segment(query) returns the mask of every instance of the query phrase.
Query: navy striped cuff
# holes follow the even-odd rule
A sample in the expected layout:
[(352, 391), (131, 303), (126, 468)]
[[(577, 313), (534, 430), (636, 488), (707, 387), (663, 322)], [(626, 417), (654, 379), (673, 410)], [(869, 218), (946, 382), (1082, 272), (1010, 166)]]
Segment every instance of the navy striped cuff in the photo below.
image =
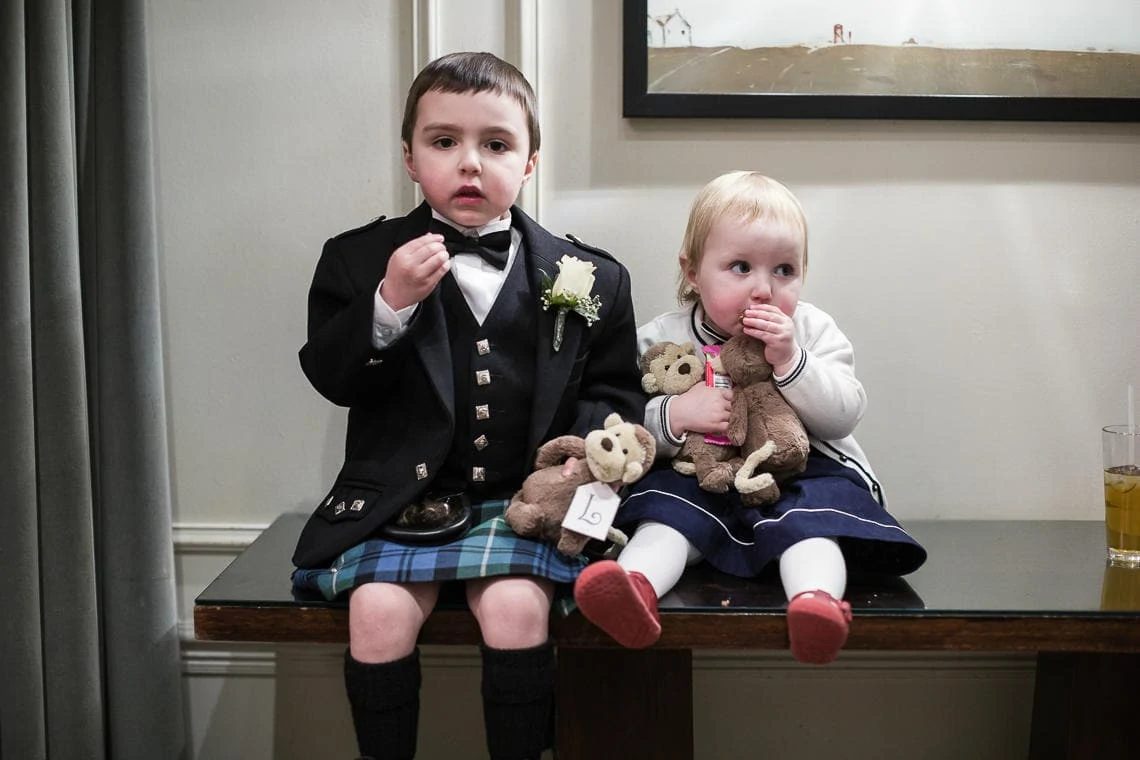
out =
[(670, 395), (661, 404), (659, 410), (659, 422), (663, 438), (669, 443), (674, 446), (680, 447), (684, 442), (684, 435), (679, 439), (674, 436), (671, 432), (668, 409), (676, 395)]
[(793, 369), (782, 379), (775, 380), (775, 384), (777, 388), (785, 387), (795, 381), (802, 373), (806, 364), (807, 353), (801, 346), (799, 349), (799, 357)]

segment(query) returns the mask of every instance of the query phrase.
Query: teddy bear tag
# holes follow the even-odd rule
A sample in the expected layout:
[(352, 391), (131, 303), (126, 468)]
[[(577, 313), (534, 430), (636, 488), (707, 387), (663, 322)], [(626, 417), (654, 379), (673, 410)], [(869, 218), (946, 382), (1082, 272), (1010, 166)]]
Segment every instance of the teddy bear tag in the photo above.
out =
[(615, 517), (620, 501), (618, 494), (608, 485), (599, 481), (595, 481), (577, 487), (567, 512), (562, 522), (563, 528), (604, 541)]

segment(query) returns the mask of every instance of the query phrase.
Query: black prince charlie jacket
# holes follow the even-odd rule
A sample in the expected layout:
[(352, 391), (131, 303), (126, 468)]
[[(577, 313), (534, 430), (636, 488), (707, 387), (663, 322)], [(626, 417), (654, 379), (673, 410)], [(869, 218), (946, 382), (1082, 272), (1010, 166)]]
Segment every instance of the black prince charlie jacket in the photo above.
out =
[[(421, 303), (403, 336), (379, 352), (372, 345), (374, 295), (393, 250), (426, 232), (432, 213), (425, 203), (404, 217), (378, 221), (330, 239), (324, 246), (309, 293), (308, 340), (299, 353), (302, 367), (313, 386), (329, 401), (349, 408), (345, 462), (330, 493), (319, 505), (303, 529), (292, 561), (299, 567), (324, 567), (343, 551), (371, 536), (384, 522), (431, 487), (431, 478), (422, 474), (438, 472), (453, 443), (456, 409), (451, 353), (439, 287)], [(539, 298), (543, 271), (553, 280), (562, 255), (571, 255), (596, 265), (593, 293), (600, 298), (599, 320), (589, 327), (580, 315), (568, 314), (561, 350), (552, 349), (556, 310), (539, 310), (536, 324), (517, 324), (517, 329), (537, 332), (533, 408), (514, 410), (527, 432), (528, 469), (538, 445), (561, 434), (584, 434), (602, 426), (606, 416), (615, 411), (628, 421), (642, 422), (645, 400), (637, 367), (636, 332), (628, 270), (608, 254), (576, 241), (556, 238), (515, 207), (512, 211), (513, 225), (522, 232), (522, 248), (532, 292)], [(356, 507), (333, 510), (343, 502)]]

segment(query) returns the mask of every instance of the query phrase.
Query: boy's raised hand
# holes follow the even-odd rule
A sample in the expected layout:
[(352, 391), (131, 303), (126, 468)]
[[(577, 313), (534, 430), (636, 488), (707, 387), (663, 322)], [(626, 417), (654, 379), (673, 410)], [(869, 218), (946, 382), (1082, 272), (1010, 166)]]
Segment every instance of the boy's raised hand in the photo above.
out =
[(441, 279), (450, 270), (451, 262), (442, 235), (427, 233), (406, 243), (395, 250), (389, 260), (380, 293), (385, 303), (395, 311), (420, 302), (429, 295)]
[(669, 406), (669, 426), (674, 436), (679, 437), (686, 432), (724, 434), (727, 430), (731, 415), (733, 392), (728, 388), (707, 387), (703, 382), (695, 385), (673, 399)]

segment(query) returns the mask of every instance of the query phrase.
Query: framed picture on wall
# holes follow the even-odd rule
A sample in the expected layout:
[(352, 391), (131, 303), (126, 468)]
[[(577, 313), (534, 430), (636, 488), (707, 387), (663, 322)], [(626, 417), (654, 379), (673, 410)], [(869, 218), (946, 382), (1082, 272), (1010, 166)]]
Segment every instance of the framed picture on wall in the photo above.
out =
[(1132, 0), (958, 0), (952, 3), (922, 3), (911, 0), (623, 0), (623, 115), (627, 117), (699, 117), (923, 119), (1140, 122), (1140, 2)]

